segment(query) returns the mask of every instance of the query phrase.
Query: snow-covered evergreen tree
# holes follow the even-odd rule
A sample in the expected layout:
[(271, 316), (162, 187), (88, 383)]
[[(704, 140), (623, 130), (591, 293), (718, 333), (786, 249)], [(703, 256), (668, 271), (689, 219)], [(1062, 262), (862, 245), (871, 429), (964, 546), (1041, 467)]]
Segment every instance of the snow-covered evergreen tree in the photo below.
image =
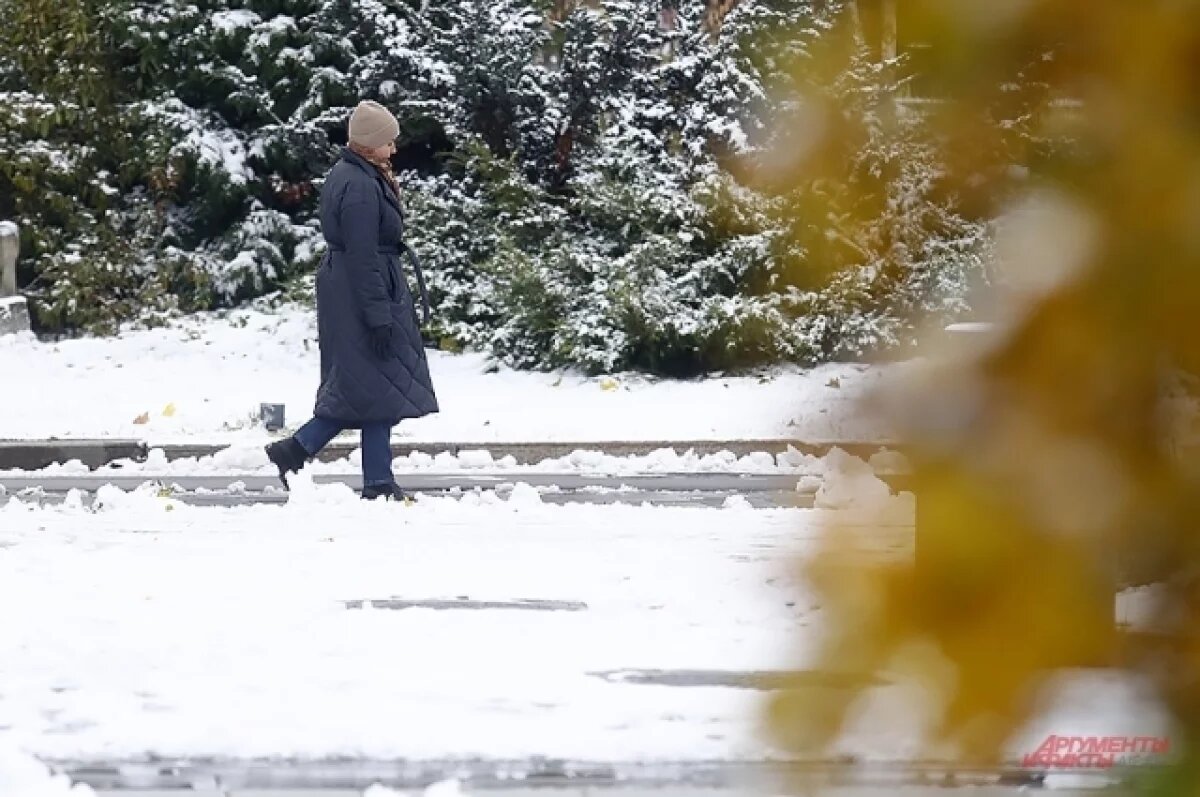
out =
[(131, 40), (138, 48), (135, 68), (153, 64), (157, 74), (143, 100), (142, 111), (172, 133), (178, 143), (171, 149), (168, 181), (174, 190), (162, 246), (195, 259), (196, 272), (208, 276), (213, 301), (231, 301), (270, 289), (314, 264), (320, 243), (312, 221), (321, 174), (331, 165), (350, 110), (362, 95), (398, 104), (423, 101), (440, 76), (420, 53), (409, 7), (397, 2), (316, 3), (300, 0), (257, 4), (215, 0), (200, 5), (179, 2), (135, 4), (127, 13)]
[(781, 227), (776, 254), (770, 260), (773, 282), (796, 287), (798, 338), (814, 359), (849, 358), (912, 343), (920, 320), (948, 320), (966, 311), (965, 298), (981, 276), (987, 235), (985, 223), (965, 216), (942, 182), (941, 150), (920, 112), (896, 102), (899, 92), (894, 65), (875, 63), (862, 43), (848, 36), (844, 60), (833, 60), (836, 76), (816, 75), (804, 89), (810, 98), (808, 107), (794, 109), (792, 131), (814, 124), (827, 125), (821, 170), (789, 174), (786, 168), (774, 177), (787, 190), (778, 195)]
[[(412, 244), (425, 264), (435, 305), (434, 337), (447, 347), (478, 347), (521, 367), (579, 366), (594, 372), (636, 368), (675, 375), (779, 361), (810, 362), (902, 343), (916, 314), (959, 312), (983, 227), (965, 220), (939, 184), (937, 144), (925, 138), (919, 118), (893, 112), (891, 71), (855, 52), (835, 81), (807, 74), (811, 52), (836, 30), (840, 3), (829, 0), (746, 0), (729, 6), (715, 25), (707, 0), (254, 0), (88, 0), (54, 30), (26, 29), (45, 50), (71, 24), (88, 27), (64, 80), (45, 65), (18, 63), (36, 49), (0, 39), (0, 88), (8, 102), (0, 111), (0, 170), (0, 213), (21, 217), (38, 243), (23, 266), (43, 328), (100, 327), (151, 311), (212, 307), (304, 283), (323, 248), (314, 214), (321, 180), (345, 140), (345, 120), (360, 97), (375, 98), (394, 109), (402, 125), (397, 156)], [(836, 110), (840, 148), (825, 158), (832, 170), (816, 178), (780, 182), (761, 179), (764, 161), (779, 154), (789, 115), (804, 114), (798, 95)], [(110, 119), (100, 137), (71, 130), (71, 119)], [(44, 0), (19, 0), (30, 8), (62, 8)], [(91, 102), (111, 109), (108, 114), (84, 113)]]
[(129, 91), (114, 75), (119, 63), (116, 48), (118, 7), (104, 0), (63, 4), (44, 0), (14, 0), (5, 7), (5, 24), (0, 30), (0, 217), (18, 221), (23, 239), (18, 279), (35, 302), (39, 322), (46, 327), (78, 325), (110, 330), (115, 320), (173, 303), (166, 295), (165, 276), (142, 260), (140, 248), (150, 228), (141, 223), (151, 205), (144, 176), (164, 154), (162, 139), (137, 115), (124, 113)]

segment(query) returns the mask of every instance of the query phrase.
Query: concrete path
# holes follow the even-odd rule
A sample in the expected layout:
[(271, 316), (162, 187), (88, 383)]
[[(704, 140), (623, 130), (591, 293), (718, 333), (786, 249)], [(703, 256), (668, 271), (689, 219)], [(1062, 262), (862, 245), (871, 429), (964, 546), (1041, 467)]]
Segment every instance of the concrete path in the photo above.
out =
[[(55, 768), (107, 795), (175, 795), (181, 792), (208, 797), (358, 797), (374, 782), (418, 796), (431, 783), (457, 778), (464, 792), (522, 797), (551, 794), (562, 797), (611, 793), (629, 797), (681, 795), (688, 797), (783, 797), (787, 795), (829, 795), (833, 797), (934, 797), (956, 788), (968, 789), (971, 797), (1012, 797), (1043, 785), (1046, 774), (1012, 767), (981, 768), (957, 767), (937, 762), (901, 762), (857, 765), (830, 761), (790, 762), (723, 761), (598, 763), (546, 760), (489, 761), (379, 761), (342, 759), (326, 761), (174, 761), (110, 763), (54, 762)], [(1054, 788), (1058, 795), (1089, 793), (1104, 782), (1094, 774), (1078, 790)]]
[[(394, 455), (399, 457), (418, 452), (434, 455), (445, 452), (455, 455), (465, 451), (488, 450), (498, 459), (510, 455), (520, 464), (535, 464), (545, 459), (564, 457), (577, 450), (598, 451), (611, 456), (645, 455), (661, 449), (673, 449), (679, 452), (691, 450), (700, 456), (728, 451), (740, 457), (757, 452), (779, 454), (791, 447), (805, 454), (823, 456), (836, 447), (865, 459), (885, 448), (899, 448), (888, 441), (793, 441), (778, 439), (735, 439), (731, 440), (552, 441), (438, 441), (416, 442), (397, 440), (392, 443)], [(92, 469), (119, 459), (144, 460), (151, 449), (162, 449), (168, 460), (212, 455), (229, 447), (225, 444), (204, 443), (163, 444), (131, 439), (75, 439), (71, 440), (0, 440), (0, 470), (16, 469), (37, 470), (54, 463), (79, 460)], [(357, 440), (339, 439), (330, 444), (318, 457), (323, 461), (332, 461), (344, 458), (359, 447)]]
[[(705, 473), (676, 473), (618, 476), (595, 476), (572, 473), (485, 473), (457, 472), (398, 474), (398, 481), (405, 490), (417, 494), (451, 496), (478, 490), (494, 490), (505, 499), (518, 481), (539, 488), (543, 502), (555, 504), (573, 503), (720, 506), (731, 496), (742, 496), (754, 507), (812, 507), (813, 492), (796, 492), (798, 475)], [(159, 483), (176, 499), (192, 505), (227, 506), (286, 502), (287, 496), (276, 478), (264, 476), (124, 476), (120, 475), (50, 476), (0, 476), (0, 505), (14, 495), (48, 504), (60, 503), (70, 490), (85, 491), (89, 503), (98, 488), (109, 484), (128, 491), (147, 483)], [(322, 475), (312, 477), (316, 484), (344, 484), (356, 490), (362, 486), (359, 475)]]

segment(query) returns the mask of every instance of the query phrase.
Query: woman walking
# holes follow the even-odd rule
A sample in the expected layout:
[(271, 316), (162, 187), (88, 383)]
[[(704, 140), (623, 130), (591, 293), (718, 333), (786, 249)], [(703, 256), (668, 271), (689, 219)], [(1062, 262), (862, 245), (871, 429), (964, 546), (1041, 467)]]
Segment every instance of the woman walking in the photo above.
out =
[[(438, 411), (411, 292), (400, 265), (404, 217), (390, 163), (399, 129), (396, 118), (380, 104), (365, 100), (356, 107), (349, 121), (349, 143), (328, 175), (320, 195), (320, 225), (328, 247), (316, 277), (321, 376), (313, 417), (291, 437), (265, 447), (269, 458), (276, 465), (286, 488), (288, 474), (298, 470), (344, 429), (361, 429), (363, 498), (406, 499), (392, 474), (391, 429), (402, 419), (420, 417)], [(414, 259), (426, 322), (430, 308), (423, 278)]]

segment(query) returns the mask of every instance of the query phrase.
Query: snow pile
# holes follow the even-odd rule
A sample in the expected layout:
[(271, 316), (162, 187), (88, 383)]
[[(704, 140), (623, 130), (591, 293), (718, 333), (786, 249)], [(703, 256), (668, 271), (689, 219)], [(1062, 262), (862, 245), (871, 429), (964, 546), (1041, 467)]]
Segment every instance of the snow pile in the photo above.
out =
[[(171, 488), (147, 482), (130, 491), (123, 490), (113, 485), (103, 485), (97, 490), (93, 508), (94, 512), (113, 512), (117, 511), (145, 513), (173, 511), (181, 505), (171, 498)], [(69, 511), (82, 511), (82, 495), (78, 495), (73, 499), (69, 496), (63, 507)]]
[(1168, 599), (1169, 595), (1167, 586), (1163, 584), (1150, 584), (1126, 589), (1118, 593), (1116, 603), (1116, 621), (1119, 625), (1138, 630), (1163, 632), (1186, 625), (1187, 619), (1179, 615)]
[(891, 491), (887, 484), (877, 477), (871, 466), (859, 458), (851, 456), (840, 449), (834, 449), (825, 459), (825, 477), (816, 494), (814, 506), (824, 509), (845, 509), (882, 510), (889, 507), (892, 501)]
[[(456, 779), (449, 779), (436, 782), (423, 789), (423, 797), (463, 797), (466, 793), (461, 787), (461, 783)], [(367, 788), (363, 793), (363, 797), (409, 797), (405, 792), (392, 789), (377, 783)]]
[(35, 758), (0, 744), (0, 795), (7, 797), (94, 797), (95, 793), (89, 786), (82, 784), (73, 785), (65, 774), (54, 774), (43, 764)]
[[(665, 473), (717, 473), (794, 474), (823, 478), (830, 469), (840, 469), (845, 452), (819, 457), (802, 453), (790, 446), (776, 455), (762, 450), (739, 457), (727, 450), (711, 454), (697, 454), (692, 448), (681, 453), (672, 448), (662, 448), (645, 455), (613, 456), (597, 450), (578, 449), (563, 457), (547, 458), (533, 464), (519, 464), (511, 454), (497, 458), (487, 449), (464, 450), (457, 453), (443, 452), (433, 455), (416, 451), (394, 458), (392, 468), (395, 473), (476, 471), (497, 472), (573, 473), (612, 476)], [(143, 462), (122, 458), (92, 470), (78, 460), (52, 465), (37, 471), (0, 470), (0, 476), (26, 476), (32, 473), (52, 477), (110, 475), (155, 477), (217, 475), (274, 475), (277, 471), (267, 458), (260, 444), (234, 444), (209, 456), (169, 459), (162, 448), (152, 448)], [(345, 457), (332, 461), (313, 461), (305, 467), (314, 474), (327, 475), (355, 474), (361, 470), (362, 448), (355, 448)], [(872, 456), (869, 465), (876, 473), (899, 473), (908, 470), (908, 464), (902, 453), (883, 451)]]
[[(471, 470), (476, 469), (488, 469), (498, 466), (488, 450), (469, 450), (460, 452), (455, 458), (455, 463), (459, 468)], [(504, 458), (505, 464), (499, 467), (513, 467), (516, 463), (515, 459), (510, 456)]]
[[(92, 510), (99, 513), (120, 512), (155, 513), (174, 510), (181, 506), (179, 502), (171, 498), (172, 489), (155, 483), (147, 482), (130, 491), (123, 490), (113, 485), (103, 485), (97, 490)], [(63, 504), (67, 511), (83, 511), (82, 494), (69, 500)]]
[(868, 463), (877, 474), (891, 474), (906, 473), (911, 470), (911, 464), (903, 454), (894, 450), (878, 451), (869, 458)]
[(813, 493), (819, 490), (822, 486), (824, 482), (820, 477), (812, 475), (806, 475), (797, 481), (796, 491), (802, 493)]
[[(36, 472), (44, 475), (58, 477), (87, 475), (93, 471), (79, 459), (74, 459), (61, 463), (53, 463)], [(137, 463), (139, 467), (150, 469), (154, 467), (148, 456), (146, 463)], [(18, 475), (27, 471), (11, 470), (9, 471), (0, 471), (0, 473), (8, 473), (12, 475)]]
[(332, 505), (352, 504), (360, 501), (359, 495), (349, 486), (341, 483), (316, 485), (313, 481), (310, 469), (306, 468), (297, 473), (290, 475), (288, 481), (289, 486), (288, 499), (289, 505), (297, 506)]
[(511, 490), (508, 503), (514, 507), (526, 507), (541, 506), (543, 503), (539, 491), (535, 487), (523, 482), (518, 482)]
[(749, 501), (744, 496), (738, 495), (733, 495), (726, 498), (722, 504), (722, 508), (742, 511), (747, 510), (752, 510), (753, 508)]

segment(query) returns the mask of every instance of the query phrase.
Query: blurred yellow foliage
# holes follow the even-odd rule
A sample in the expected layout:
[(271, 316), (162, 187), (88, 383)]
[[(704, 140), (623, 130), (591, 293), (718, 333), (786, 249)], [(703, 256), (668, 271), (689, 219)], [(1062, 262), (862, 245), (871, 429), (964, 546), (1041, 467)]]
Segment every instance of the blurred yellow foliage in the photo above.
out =
[[(1200, 1), (1181, 0), (903, 0), (898, 21), (906, 39), (927, 43), (922, 66), (934, 76), (940, 94), (921, 108), (942, 144), (944, 192), (995, 220), (996, 284), (982, 310), (998, 331), (978, 345), (953, 353), (937, 329), (927, 336), (928, 361), (872, 411), (888, 412), (910, 446), (916, 474), (918, 529), (915, 555), (884, 564), (864, 562), (840, 544), (844, 529), (829, 528), (822, 553), (806, 562), (803, 576), (820, 595), (825, 614), (821, 666), (841, 671), (902, 673), (922, 684), (933, 721), (923, 748), (967, 762), (998, 762), (1007, 739), (1040, 709), (1037, 689), (1051, 673), (1070, 667), (1119, 667), (1148, 677), (1176, 722), (1171, 748), (1184, 758), (1157, 787), (1166, 794), (1200, 789), (1196, 734), (1200, 729), (1200, 533), (1200, 469), (1188, 439), (1193, 423), (1188, 387), (1200, 371)], [(818, 752), (839, 735), (862, 690), (794, 689), (771, 704), (770, 724), (780, 744), (800, 753)], [(1161, 584), (1150, 634), (1114, 628), (1114, 595), (1122, 586)], [(997, 122), (995, 108), (1018, 93), (1029, 105), (1023, 137)], [(820, 145), (796, 173), (823, 174)], [(801, 68), (836, 75), (837, 60)], [(848, 18), (842, 33), (850, 41), (858, 20)], [(827, 59), (844, 57), (845, 49), (830, 48)]]

